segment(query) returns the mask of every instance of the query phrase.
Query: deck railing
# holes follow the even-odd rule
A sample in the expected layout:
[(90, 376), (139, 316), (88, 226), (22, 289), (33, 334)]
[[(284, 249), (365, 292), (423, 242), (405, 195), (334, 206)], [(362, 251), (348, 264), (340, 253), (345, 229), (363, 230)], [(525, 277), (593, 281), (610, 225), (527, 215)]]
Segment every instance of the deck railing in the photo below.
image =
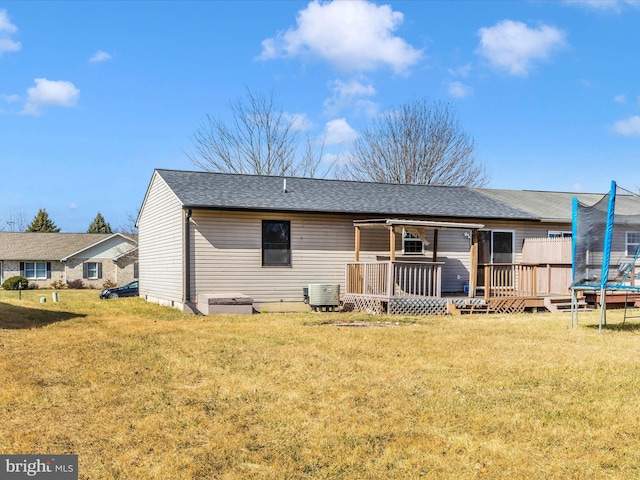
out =
[(382, 262), (351, 262), (346, 264), (346, 293), (361, 294), (387, 298), (396, 297), (415, 297), (419, 296), (432, 297), (441, 297), (441, 270), (442, 262), (410, 262), (384, 261)]
[(537, 294), (537, 266), (532, 264), (484, 264), (484, 271), (485, 275), (484, 282), (486, 299), (498, 297), (516, 296), (525, 297), (535, 297)]

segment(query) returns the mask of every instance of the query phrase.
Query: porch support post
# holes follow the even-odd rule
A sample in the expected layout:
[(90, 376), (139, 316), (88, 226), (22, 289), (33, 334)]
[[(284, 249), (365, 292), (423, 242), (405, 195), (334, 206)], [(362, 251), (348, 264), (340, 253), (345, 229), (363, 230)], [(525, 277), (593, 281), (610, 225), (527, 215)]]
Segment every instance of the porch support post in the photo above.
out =
[[(432, 262), (437, 262), (438, 240), (438, 236), (439, 230), (435, 228), (433, 236), (433, 243)], [(438, 269), (438, 274), (436, 274), (436, 267), (434, 266), (431, 271), (431, 284), (436, 285), (437, 276), (439, 276), (440, 272)], [(435, 296), (441, 297), (439, 291)]]
[(468, 297), (473, 298), (476, 296), (477, 283), (478, 265), (478, 230), (473, 228), (472, 233), (470, 252), (470, 262), (469, 285)]
[(360, 257), (360, 228), (359, 226), (355, 226), (355, 261), (358, 262)]
[(432, 261), (437, 263), (438, 239), (439, 230), (435, 228), (434, 232), (433, 241), (433, 248)]
[(390, 259), (392, 262), (395, 261), (396, 242), (395, 239), (395, 227), (391, 224), (390, 231), (390, 237), (389, 241), (390, 247)]

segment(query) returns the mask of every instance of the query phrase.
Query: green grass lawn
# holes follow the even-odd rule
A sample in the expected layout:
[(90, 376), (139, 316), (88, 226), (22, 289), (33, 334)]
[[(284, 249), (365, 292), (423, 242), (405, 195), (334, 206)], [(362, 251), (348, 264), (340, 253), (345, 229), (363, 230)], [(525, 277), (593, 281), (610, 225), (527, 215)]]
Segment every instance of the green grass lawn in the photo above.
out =
[[(99, 300), (97, 291), (58, 291), (59, 303), (53, 303), (51, 291), (38, 291), (0, 292), (0, 452), (7, 454), (77, 454), (82, 479), (453, 479), (486, 478), (631, 479), (640, 477), (640, 322), (635, 318), (622, 325), (621, 312), (608, 311), (609, 325), (598, 335), (598, 312), (581, 314), (579, 328), (569, 329), (569, 314), (394, 317), (331, 313), (190, 316), (136, 299)], [(341, 327), (335, 322), (370, 323), (365, 327)]]

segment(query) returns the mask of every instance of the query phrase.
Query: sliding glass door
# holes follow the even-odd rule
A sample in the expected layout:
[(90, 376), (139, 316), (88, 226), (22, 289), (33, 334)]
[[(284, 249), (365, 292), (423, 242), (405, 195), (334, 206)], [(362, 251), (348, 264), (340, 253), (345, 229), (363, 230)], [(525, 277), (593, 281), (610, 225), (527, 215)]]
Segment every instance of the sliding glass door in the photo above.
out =
[(478, 287), (484, 287), (485, 271), (484, 264), (497, 263), (509, 264), (514, 262), (515, 242), (515, 235), (514, 231), (508, 230), (482, 230), (478, 232), (478, 272), (477, 283)]

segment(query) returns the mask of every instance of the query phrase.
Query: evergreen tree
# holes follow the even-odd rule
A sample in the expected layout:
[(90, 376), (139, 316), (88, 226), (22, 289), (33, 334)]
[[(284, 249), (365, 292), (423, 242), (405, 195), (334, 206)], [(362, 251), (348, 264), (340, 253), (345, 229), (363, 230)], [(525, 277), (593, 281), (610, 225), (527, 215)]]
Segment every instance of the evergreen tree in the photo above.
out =
[(88, 228), (87, 233), (106, 233), (110, 234), (112, 231), (109, 223), (106, 222), (104, 218), (100, 212), (98, 212), (95, 218)]
[(60, 228), (56, 227), (52, 220), (49, 218), (48, 214), (45, 209), (40, 209), (36, 215), (30, 225), (27, 227), (26, 232), (54, 233), (60, 232)]

